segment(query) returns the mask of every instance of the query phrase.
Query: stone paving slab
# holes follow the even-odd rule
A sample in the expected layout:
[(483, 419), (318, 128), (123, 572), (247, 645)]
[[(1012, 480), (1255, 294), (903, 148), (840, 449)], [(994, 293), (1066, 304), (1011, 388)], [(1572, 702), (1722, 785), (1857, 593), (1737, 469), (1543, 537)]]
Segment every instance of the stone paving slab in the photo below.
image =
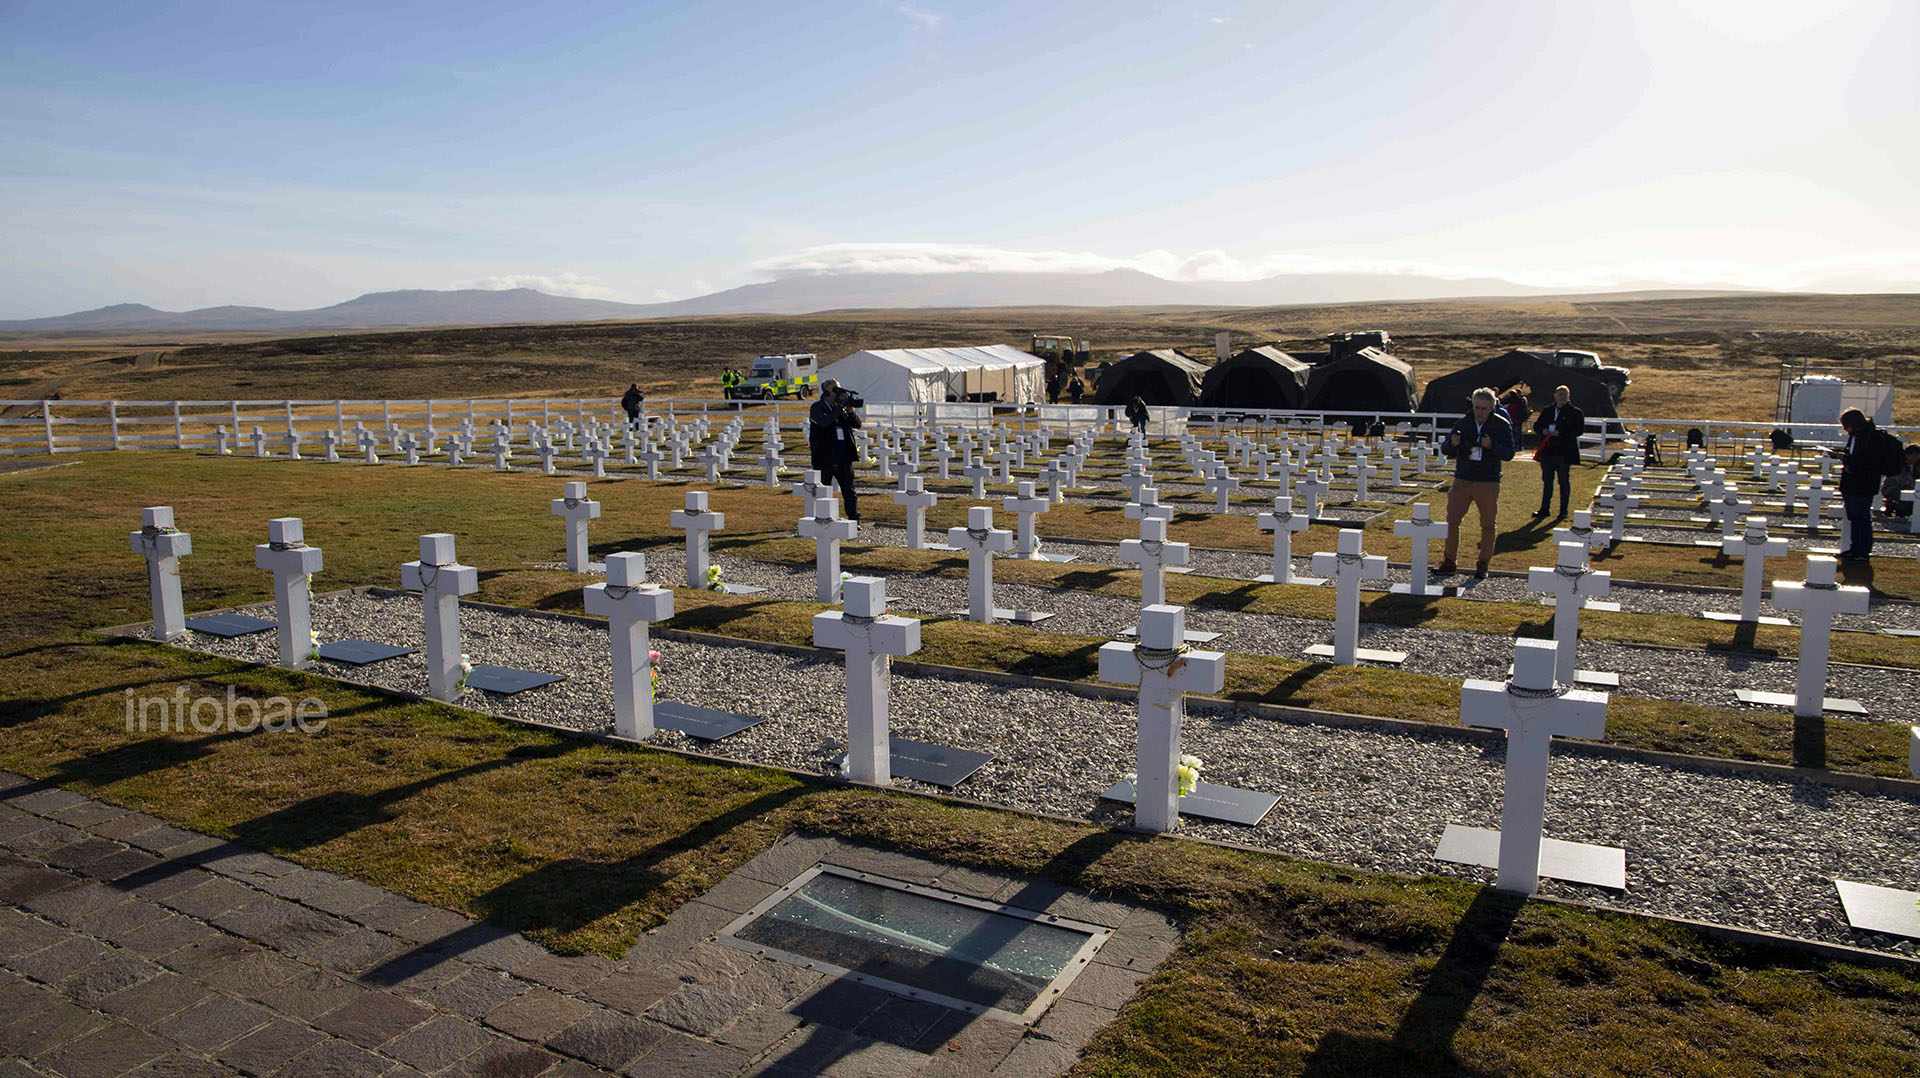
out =
[[(1157, 911), (1081, 894), (1048, 882), (1009, 877), (811, 836), (787, 836), (641, 939), (623, 961), (553, 954), (524, 937), (397, 894), (0, 771), (0, 1075), (265, 1075), (305, 1078), (426, 1075), (569, 1076), (623, 1074), (662, 1078), (753, 1075), (1055, 1075), (1073, 1065), (1086, 1041), (1178, 945), (1178, 927)], [(714, 942), (713, 934), (803, 871), (824, 862), (1114, 927), (1115, 934), (1060, 1002), (1031, 1027), (993, 1017), (978, 1017), (787, 965)]]

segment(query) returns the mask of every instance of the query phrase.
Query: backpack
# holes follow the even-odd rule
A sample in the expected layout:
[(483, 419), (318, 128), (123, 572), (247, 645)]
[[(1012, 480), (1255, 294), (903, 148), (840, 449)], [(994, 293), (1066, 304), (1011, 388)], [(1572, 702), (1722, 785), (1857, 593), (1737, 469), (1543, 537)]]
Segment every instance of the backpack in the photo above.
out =
[(1905, 449), (1899, 439), (1890, 433), (1876, 428), (1876, 442), (1881, 460), (1878, 472), (1883, 476), (1891, 476), (1899, 474), (1904, 470), (1904, 459)]

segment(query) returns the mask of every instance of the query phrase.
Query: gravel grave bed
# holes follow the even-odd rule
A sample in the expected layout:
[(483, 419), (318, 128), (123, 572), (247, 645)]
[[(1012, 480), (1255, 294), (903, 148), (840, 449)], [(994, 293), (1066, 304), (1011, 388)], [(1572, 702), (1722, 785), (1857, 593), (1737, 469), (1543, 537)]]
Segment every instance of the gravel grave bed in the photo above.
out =
[[(1579, 649), (1580, 668), (1621, 674), (1623, 695), (1741, 708), (1735, 689), (1793, 692), (1796, 662), (1742, 654), (1664, 649), (1584, 640)], [(1458, 630), (1403, 628), (1361, 622), (1359, 646), (1407, 652), (1406, 671), (1445, 677), (1503, 679), (1513, 659), (1513, 642), (1509, 637)], [(1049, 612), (1055, 615), (1032, 626), (1042, 631), (1111, 638), (1139, 622), (1137, 600), (1085, 592), (1067, 592), (997, 581), (993, 598), (996, 607)], [(1222, 633), (1206, 649), (1303, 659), (1306, 646), (1331, 641), (1332, 622), (1192, 607), (1185, 620), (1190, 630)], [(1866, 721), (1920, 722), (1920, 671), (1835, 665), (1829, 671), (1830, 694), (1858, 700), (1870, 711)], [(863, 572), (885, 580), (891, 610), (924, 617), (950, 617), (968, 605), (967, 578), (913, 573)], [(761, 586), (774, 598), (817, 602), (816, 570), (716, 554), (725, 582)], [(668, 586), (684, 579), (684, 557), (678, 548), (659, 548), (648, 554), (649, 579)], [(1550, 625), (1551, 609), (1539, 607), (1540, 621)]]
[[(1702, 539), (1713, 540), (1717, 545), (1722, 539), (1718, 529), (1700, 526), (1672, 527), (1629, 523), (1627, 535), (1653, 542), (1689, 546)], [(1920, 541), (1916, 541), (1907, 533), (1876, 530), (1874, 537), (1874, 557), (1911, 558), (1920, 550)], [(1836, 549), (1840, 538), (1834, 533), (1810, 535), (1801, 527), (1769, 530), (1769, 538), (1783, 538), (1788, 541), (1789, 549), (1802, 552), (1812, 549)], [(1604, 530), (1610, 527), (1610, 522), (1595, 521), (1595, 527)]]
[[(1920, 803), (1909, 797), (1864, 794), (1807, 781), (1609, 761), (1563, 752), (1555, 755), (1546, 824), (1555, 838), (1626, 847), (1630, 888), (1623, 893), (1543, 879), (1541, 891), (1634, 911), (1708, 920), (1802, 937), (1913, 954), (1915, 943), (1850, 930), (1831, 882), (1835, 876), (1886, 886), (1911, 886), (1904, 869), (1920, 836)], [(1432, 852), (1446, 824), (1498, 827), (1505, 751), (1446, 734), (1327, 726), (1262, 718), (1234, 708), (1196, 705), (1185, 720), (1183, 747), (1204, 759), (1206, 780), (1280, 795), (1280, 805), (1256, 828), (1185, 820), (1182, 833), (1249, 844), (1295, 856), (1396, 873), (1441, 873), (1490, 883), (1492, 871), (1433, 861)], [(1133, 769), (1136, 712), (1130, 700), (1104, 701), (1065, 691), (896, 674), (892, 684), (892, 729), (896, 736), (994, 752), (996, 758), (954, 791), (966, 797), (1104, 823), (1124, 822), (1124, 808), (1099, 801), (1097, 793)], [(666, 699), (771, 718), (720, 743), (662, 731), (653, 743), (825, 774), (844, 747), (844, 680), (840, 662), (737, 647), (658, 640)], [(566, 621), (462, 607), (463, 646), (473, 659), (568, 675), (566, 681), (507, 697), (469, 690), (461, 704), (492, 713), (588, 730), (604, 729), (612, 712), (605, 629)], [(314, 601), (314, 622), (323, 639), (354, 637), (418, 647), (422, 637), (418, 599), (328, 596)], [(319, 661), (315, 672), (416, 692), (425, 689), (425, 667), (416, 655), (360, 668)], [(225, 639), (194, 633), (182, 646), (261, 664), (273, 661), (273, 634)]]

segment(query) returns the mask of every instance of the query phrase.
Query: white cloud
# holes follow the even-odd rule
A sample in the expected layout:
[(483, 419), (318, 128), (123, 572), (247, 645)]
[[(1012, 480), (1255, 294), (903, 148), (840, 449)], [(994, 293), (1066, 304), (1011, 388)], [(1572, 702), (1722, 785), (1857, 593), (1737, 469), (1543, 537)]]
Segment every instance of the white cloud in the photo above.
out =
[(1920, 287), (1920, 250), (1838, 255), (1769, 265), (1714, 259), (1662, 260), (1551, 270), (1406, 260), (1277, 254), (1245, 259), (1215, 249), (1180, 254), (1161, 249), (1125, 256), (1069, 251), (1020, 251), (981, 245), (924, 243), (844, 243), (819, 246), (759, 261), (750, 268), (772, 278), (863, 273), (933, 274), (966, 272), (1091, 274), (1127, 268), (1178, 281), (1249, 281), (1272, 277), (1332, 274), (1375, 274), (1429, 277), (1444, 280), (1498, 278), (1525, 285), (1573, 290), (1645, 283), (1679, 286), (1722, 284), (1780, 290), (1835, 288), (1849, 290), (1872, 288), (1905, 291)]
[(527, 288), (554, 295), (580, 298), (607, 299), (617, 298), (615, 291), (600, 278), (568, 272), (554, 275), (514, 274), (483, 277), (472, 282), (466, 287), (493, 290)]
[(897, 4), (894, 10), (914, 24), (917, 29), (928, 32), (937, 31), (943, 24), (946, 18), (943, 14), (931, 11), (908, 4)]

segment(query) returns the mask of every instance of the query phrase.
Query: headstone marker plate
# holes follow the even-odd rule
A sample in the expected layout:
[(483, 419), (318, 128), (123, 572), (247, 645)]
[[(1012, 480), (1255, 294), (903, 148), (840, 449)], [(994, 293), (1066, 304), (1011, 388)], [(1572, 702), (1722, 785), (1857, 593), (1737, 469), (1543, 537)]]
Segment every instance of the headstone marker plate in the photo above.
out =
[[(895, 778), (907, 778), (949, 788), (957, 786), (986, 763), (995, 759), (991, 754), (891, 737), (889, 746), (890, 772)], [(836, 766), (844, 768), (846, 757), (844, 753), (836, 759)]]
[(728, 595), (752, 595), (766, 592), (768, 588), (761, 586), (723, 583), (720, 590)]
[(417, 652), (418, 648), (405, 648), (379, 642), (351, 639), (326, 643), (318, 649), (319, 658), (356, 665), (365, 665)]
[(1849, 924), (1856, 929), (1920, 938), (1920, 897), (1915, 892), (1842, 880), (1834, 880)]
[[(1720, 622), (1728, 622), (1737, 623), (1743, 621), (1738, 612), (1706, 611), (1699, 614), (1703, 618)], [(1761, 616), (1756, 619), (1758, 624), (1780, 626), (1788, 626), (1792, 624), (1788, 619), (1770, 616)]]
[[(1736, 698), (1743, 703), (1764, 706), (1794, 707), (1796, 701), (1796, 694), (1747, 690), (1736, 690)], [(1822, 709), (1826, 711), (1849, 714), (1868, 714), (1867, 709), (1855, 700), (1830, 697), (1823, 697)]]
[[(994, 620), (1014, 624), (1034, 624), (1055, 616), (1053, 612), (1046, 612), (1021, 609), (1019, 610), (995, 607), (993, 611)], [(955, 616), (966, 617), (971, 613), (967, 608), (950, 611)]]
[[(1356, 659), (1390, 665), (1401, 665), (1406, 661), (1407, 653), (1403, 652), (1361, 647), (1357, 647), (1354, 652)], [(1332, 644), (1315, 644), (1305, 649), (1306, 654), (1317, 658), (1332, 659), (1336, 653)]]
[(655, 703), (654, 718), (656, 727), (678, 731), (699, 739), (717, 741), (764, 722), (764, 717), (753, 717), (671, 701), (660, 701)]
[(265, 631), (276, 627), (276, 621), (245, 615), (228, 613), (186, 619), (183, 624), (189, 629), (225, 638), (237, 637)]
[[(1539, 876), (1619, 890), (1627, 888), (1624, 849), (1543, 838), (1539, 866)], [(1500, 837), (1499, 830), (1448, 824), (1434, 855), (1437, 860), (1497, 869)]]
[(564, 676), (486, 664), (475, 664), (472, 669), (467, 682), (467, 687), (504, 695), (509, 695), (564, 680)]
[[(1257, 825), (1279, 801), (1278, 796), (1198, 781), (1192, 793), (1178, 799), (1178, 807), (1181, 814), (1199, 818), (1217, 820), (1249, 826)], [(1107, 789), (1100, 795), (1104, 799), (1133, 805), (1136, 798), (1134, 783), (1124, 779)]]

